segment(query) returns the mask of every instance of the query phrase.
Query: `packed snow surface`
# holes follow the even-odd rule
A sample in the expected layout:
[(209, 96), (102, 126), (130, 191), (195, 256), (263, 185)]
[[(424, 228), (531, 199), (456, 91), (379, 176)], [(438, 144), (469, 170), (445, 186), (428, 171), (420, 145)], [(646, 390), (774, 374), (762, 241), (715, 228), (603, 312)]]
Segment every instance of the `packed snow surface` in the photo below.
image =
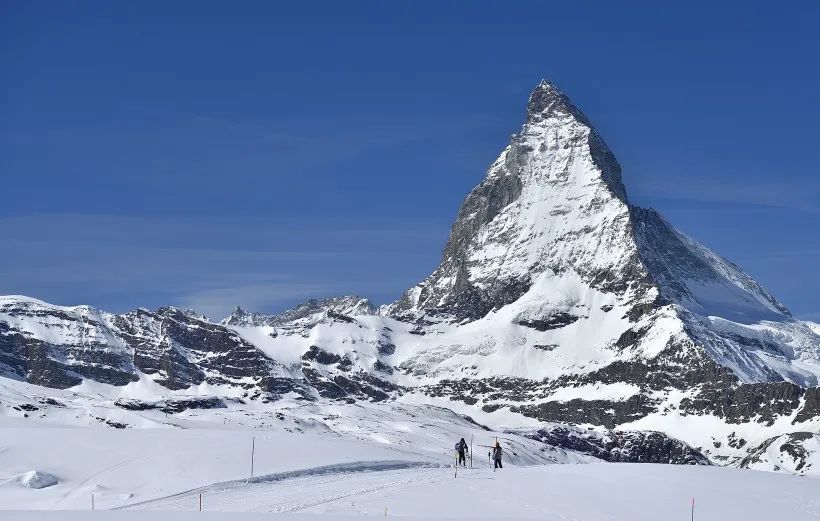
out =
[[(218, 483), (117, 511), (97, 512), (92, 517), (86, 512), (13, 512), (14, 519), (29, 521), (96, 519), (116, 521), (152, 521), (196, 519), (227, 521), (263, 519), (296, 519), (304, 521), (325, 521), (371, 519), (376, 516), (424, 520), (434, 519), (584, 521), (618, 520), (655, 521), (662, 519), (689, 519), (693, 497), (695, 502), (695, 518), (701, 521), (770, 521), (775, 520), (808, 521), (820, 518), (820, 480), (775, 474), (722, 468), (639, 464), (601, 464), (597, 465), (556, 465), (525, 467), (510, 467), (494, 472), (488, 468), (463, 469), (456, 478), (451, 469), (415, 467), (360, 470), (340, 468), (336, 473), (303, 473), (280, 479)], [(201, 493), (203, 513), (197, 512)]]
[[(57, 512), (0, 512), (0, 517), (24, 521), (88, 519), (150, 521), (187, 519), (185, 512), (197, 512), (201, 494), (205, 520), (257, 520), (256, 512), (274, 518), (322, 521), (351, 520), (385, 516), (407, 519), (537, 520), (654, 520), (687, 515), (694, 496), (699, 520), (808, 520), (820, 517), (820, 479), (729, 468), (604, 463), (592, 457), (559, 449), (513, 434), (488, 430), (445, 409), (422, 404), (296, 404), (271, 410), (197, 410), (166, 416), (161, 411), (119, 411), (129, 423), (138, 415), (145, 421), (140, 429), (110, 429), (92, 418), (108, 412), (98, 403), (87, 402), (86, 420), (79, 408), (59, 407), (40, 418), (0, 416), (0, 476), (10, 476), (14, 484), (0, 487), (0, 509), (61, 511)], [(453, 444), (463, 436), (473, 450), (472, 468), (453, 469)], [(34, 467), (41, 476), (59, 476), (59, 482), (41, 490), (19, 486), (21, 476), (30, 476)], [(489, 466), (488, 447), (498, 439), (505, 446), (504, 469), (494, 472)], [(56, 398), (67, 403), (73, 391), (55, 391)], [(603, 387), (599, 391), (615, 395), (629, 390)], [(60, 425), (60, 421), (81, 425), (85, 420), (88, 427)], [(88, 518), (92, 499), (98, 512)], [(251, 478), (251, 448), (255, 451)]]
[[(448, 410), (425, 404), (295, 404), (243, 409), (192, 410), (167, 416), (158, 410), (125, 411), (77, 391), (53, 391), (54, 399), (64, 403), (28, 418), (0, 415), (0, 476), (14, 478), (14, 484), (0, 487), (0, 509), (61, 511), (57, 512), (0, 512), (23, 521), (88, 519), (92, 499), (98, 511), (89, 519), (149, 521), (187, 519), (184, 513), (198, 510), (200, 493), (207, 520), (256, 520), (254, 513), (281, 514), (283, 519), (327, 521), (378, 516), (430, 519), (654, 520), (676, 513), (687, 516), (692, 496), (696, 498), (697, 519), (808, 520), (820, 517), (820, 479), (729, 468), (601, 463), (593, 457), (557, 449), (517, 435), (485, 429)], [(473, 448), (472, 468), (452, 469), (453, 444), (463, 436)], [(32, 470), (59, 477), (57, 484), (41, 489), (19, 487), (19, 478)], [(487, 449), (498, 438), (506, 449), (505, 468), (495, 473), (489, 468)], [(111, 429), (94, 418), (109, 416), (133, 424), (141, 417), (143, 429)], [(620, 397), (632, 391), (626, 387), (601, 386), (596, 392)], [(36, 386), (19, 382), (3, 389), (8, 397), (17, 389), (29, 395)], [(252, 445), (254, 449), (254, 477), (250, 478)]]
[[(67, 406), (71, 392), (54, 393), (64, 404), (36, 418), (0, 416), (0, 476), (11, 476), (16, 482), (33, 468), (60, 478), (59, 483), (37, 491), (19, 486), (0, 486), (0, 508), (33, 509), (86, 509), (93, 493), (96, 506), (101, 509), (154, 500), (220, 482), (245, 482), (251, 477), (251, 454), (253, 450), (253, 484), (272, 483), (308, 476), (319, 480), (338, 475), (430, 468), (449, 474), (454, 455), (453, 446), (462, 436), (475, 450), (476, 464), (483, 464), (487, 448), (498, 436), (508, 452), (507, 463), (520, 466), (553, 463), (587, 463), (599, 460), (592, 457), (552, 447), (515, 434), (490, 431), (448, 410), (427, 405), (395, 404), (383, 405), (293, 403), (279, 408), (193, 410), (168, 416), (157, 410), (130, 411), (86, 401), (87, 409)], [(96, 419), (114, 414), (113, 418), (133, 425), (138, 417), (142, 428), (113, 429)]]

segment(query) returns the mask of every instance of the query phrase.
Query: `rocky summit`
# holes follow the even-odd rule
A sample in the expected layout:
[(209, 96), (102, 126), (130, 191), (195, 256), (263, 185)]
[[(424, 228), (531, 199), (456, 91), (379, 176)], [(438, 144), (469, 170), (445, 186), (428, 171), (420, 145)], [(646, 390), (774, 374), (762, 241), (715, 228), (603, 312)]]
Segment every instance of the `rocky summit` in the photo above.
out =
[[(395, 302), (377, 309), (365, 298), (349, 296), (312, 300), (276, 316), (237, 310), (219, 323), (174, 307), (116, 315), (86, 307), (62, 307), (19, 296), (0, 297), (0, 372), (4, 377), (50, 388), (81, 389), (91, 382), (122, 409), (158, 408), (172, 414), (198, 407), (242, 407), (241, 403), (295, 400), (331, 406), (339, 401), (426, 404), (448, 408), (481, 424), (521, 434), (544, 443), (607, 460), (730, 465), (802, 473), (815, 472), (820, 428), (820, 325), (794, 319), (784, 305), (735, 265), (675, 229), (658, 211), (631, 205), (616, 158), (585, 116), (554, 84), (543, 80), (530, 95), (524, 123), (459, 209), (438, 267)], [(25, 396), (3, 395), (3, 406), (22, 415), (44, 405), (28, 405)], [(146, 386), (165, 390), (169, 396), (149, 403), (128, 394)], [(109, 425), (128, 428), (129, 424), (101, 417)]]

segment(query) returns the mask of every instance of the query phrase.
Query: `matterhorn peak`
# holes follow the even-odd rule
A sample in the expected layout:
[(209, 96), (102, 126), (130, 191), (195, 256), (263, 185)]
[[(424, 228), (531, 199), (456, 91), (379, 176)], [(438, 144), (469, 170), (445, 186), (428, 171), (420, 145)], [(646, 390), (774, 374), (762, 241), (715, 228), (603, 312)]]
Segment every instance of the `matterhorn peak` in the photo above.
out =
[(543, 78), (532, 92), (529, 98), (527, 108), (527, 120), (531, 122), (560, 116), (570, 115), (580, 122), (587, 126), (591, 126), (587, 118), (555, 84)]
[(526, 122), (489, 169), (484, 180), (468, 195), (456, 218), (440, 265), (429, 277), (407, 292), (388, 312), (398, 316), (426, 314), (445, 315), (457, 320), (473, 320), (514, 301), (530, 290), (534, 280), (544, 273), (574, 272), (601, 289), (625, 290), (630, 284), (629, 269), (637, 255), (632, 238), (628, 203), (618, 162), (587, 119), (553, 83), (542, 79), (529, 97)]

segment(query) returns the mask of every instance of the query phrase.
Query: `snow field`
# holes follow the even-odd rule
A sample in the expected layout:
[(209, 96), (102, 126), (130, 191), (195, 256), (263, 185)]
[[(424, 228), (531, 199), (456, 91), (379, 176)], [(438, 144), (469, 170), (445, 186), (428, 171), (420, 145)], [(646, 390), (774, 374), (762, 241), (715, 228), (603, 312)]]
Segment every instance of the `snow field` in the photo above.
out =
[[(641, 464), (602, 464), (598, 465), (555, 465), (506, 468), (494, 473), (488, 468), (462, 470), (455, 479), (449, 469), (415, 467), (354, 472), (352, 467), (333, 472), (300, 475), (269, 481), (220, 483), (179, 495), (137, 505), (140, 511), (78, 512), (6, 512), (23, 521), (94, 519), (117, 521), (153, 521), (198, 519), (205, 521), (239, 520), (255, 521), (263, 511), (267, 519), (315, 521), (360, 520), (386, 516), (401, 519), (434, 519), (578, 521), (653, 521), (669, 519), (689, 519), (692, 497), (695, 501), (695, 518), (699, 521), (771, 521), (775, 520), (810, 521), (820, 518), (820, 481), (815, 479), (715, 467), (699, 467)], [(197, 512), (199, 492), (203, 494), (203, 513)]]
[[(98, 424), (92, 427), (69, 427), (33, 418), (16, 418), (0, 415), (0, 481), (11, 485), (0, 487), (0, 507), (7, 509), (84, 509), (90, 506), (92, 493), (98, 509), (112, 508), (168, 496), (220, 482), (246, 480), (250, 474), (252, 444), (255, 444), (254, 476), (295, 478), (294, 472), (313, 475), (383, 471), (391, 466), (449, 466), (453, 460), (453, 446), (460, 437), (473, 442), (479, 459), (497, 436), (501, 436), (510, 462), (525, 465), (559, 462), (590, 462), (595, 458), (553, 448), (520, 436), (489, 431), (445, 409), (421, 405), (368, 406), (348, 404), (294, 404), (266, 413), (237, 409), (187, 411), (166, 417), (159, 411), (124, 411), (157, 428), (113, 429)], [(54, 475), (59, 483), (36, 491), (18, 485), (20, 475), (33, 471)], [(64, 420), (84, 405), (82, 396), (69, 407), (57, 408)], [(106, 413), (103, 407), (95, 406), (92, 416)]]

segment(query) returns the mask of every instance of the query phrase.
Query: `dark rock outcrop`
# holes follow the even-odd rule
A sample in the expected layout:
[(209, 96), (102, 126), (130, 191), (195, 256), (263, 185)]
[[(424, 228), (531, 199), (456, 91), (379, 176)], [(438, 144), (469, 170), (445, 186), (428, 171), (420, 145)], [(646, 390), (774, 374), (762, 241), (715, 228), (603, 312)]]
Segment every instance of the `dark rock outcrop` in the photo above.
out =
[(605, 433), (584, 430), (567, 426), (555, 426), (532, 433), (527, 436), (551, 445), (591, 455), (608, 462), (659, 463), (693, 465), (710, 465), (709, 460), (701, 453), (687, 444), (656, 431), (612, 431)]

